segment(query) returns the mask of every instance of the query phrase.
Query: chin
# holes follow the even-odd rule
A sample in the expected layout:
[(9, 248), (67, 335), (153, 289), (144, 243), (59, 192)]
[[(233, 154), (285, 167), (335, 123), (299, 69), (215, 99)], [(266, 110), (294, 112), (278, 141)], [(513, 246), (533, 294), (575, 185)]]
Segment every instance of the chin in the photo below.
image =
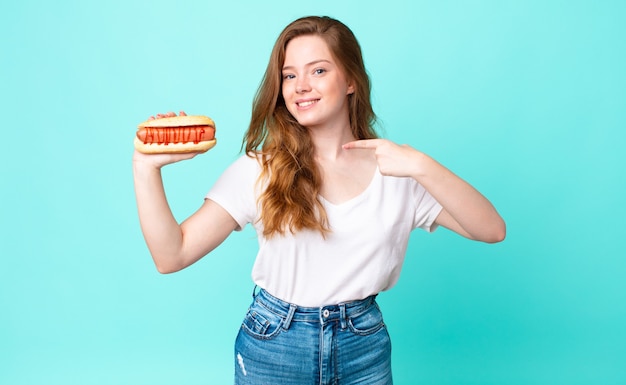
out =
[(305, 118), (294, 116), (295, 119), (301, 126), (306, 127), (318, 125), (320, 122), (314, 119), (306, 118)]

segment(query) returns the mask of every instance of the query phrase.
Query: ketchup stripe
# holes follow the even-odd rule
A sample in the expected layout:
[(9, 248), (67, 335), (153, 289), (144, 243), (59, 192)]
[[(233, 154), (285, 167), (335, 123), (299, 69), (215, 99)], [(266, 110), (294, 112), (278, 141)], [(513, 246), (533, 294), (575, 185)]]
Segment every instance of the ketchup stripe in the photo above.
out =
[(205, 128), (201, 126), (193, 126), (189, 127), (156, 128), (146, 127), (145, 130), (145, 137), (140, 139), (146, 144), (161, 144), (166, 145), (172, 143), (185, 143), (192, 142), (196, 144), (203, 140), (202, 139), (205, 132)]

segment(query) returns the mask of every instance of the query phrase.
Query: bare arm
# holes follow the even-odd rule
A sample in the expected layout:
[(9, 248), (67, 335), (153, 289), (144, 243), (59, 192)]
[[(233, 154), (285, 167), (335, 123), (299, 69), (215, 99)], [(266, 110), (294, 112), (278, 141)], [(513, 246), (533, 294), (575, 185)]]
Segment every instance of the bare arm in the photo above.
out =
[[(162, 273), (171, 273), (182, 269), (194, 263), (223, 242), (226, 238), (237, 226), (236, 221), (219, 205), (212, 201), (208, 200), (191, 216), (181, 224), (178, 224), (167, 201), (161, 175), (161, 168), (166, 165), (194, 157), (197, 154), (161, 154), (147, 155), (135, 151), (133, 158), (133, 170), (135, 190), (138, 211), (141, 228), (147, 245), (158, 271)], [(156, 116), (173, 116), (169, 114)]]
[(444, 208), (435, 222), (468, 238), (490, 243), (500, 242), (505, 238), (506, 230), (505, 223), (494, 207), (484, 196), (468, 183), (427, 155), (407, 145), (398, 145), (385, 139), (375, 139), (351, 142), (344, 145), (345, 149), (361, 148), (374, 150), (381, 174), (402, 177), (412, 177), (422, 185)]
[(412, 176), (420, 183), (436, 198), (444, 208), (437, 218), (435, 222), (468, 238), (489, 243), (501, 242), (505, 238), (506, 230), (505, 223), (491, 203), (478, 191), (468, 183), (428, 156), (415, 150), (416, 159), (421, 158), (421, 170)]

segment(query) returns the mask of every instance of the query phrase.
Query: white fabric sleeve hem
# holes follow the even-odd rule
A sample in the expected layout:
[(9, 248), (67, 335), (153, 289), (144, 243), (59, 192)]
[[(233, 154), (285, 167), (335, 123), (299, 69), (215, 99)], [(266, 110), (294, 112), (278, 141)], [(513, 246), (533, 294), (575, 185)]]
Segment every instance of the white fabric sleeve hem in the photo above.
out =
[(443, 207), (437, 202), (435, 207), (433, 208), (429, 217), (427, 221), (424, 226), (425, 231), (431, 233), (433, 232), (439, 228), (439, 224), (435, 223), (436, 220), (443, 208)]
[(213, 194), (210, 193), (205, 196), (205, 198), (214, 202), (220, 206), (229, 213), (233, 219), (237, 222), (237, 226), (234, 231), (242, 231), (248, 222), (244, 220), (242, 222), (241, 217), (234, 214), (233, 210), (228, 208), (219, 197), (217, 197)]

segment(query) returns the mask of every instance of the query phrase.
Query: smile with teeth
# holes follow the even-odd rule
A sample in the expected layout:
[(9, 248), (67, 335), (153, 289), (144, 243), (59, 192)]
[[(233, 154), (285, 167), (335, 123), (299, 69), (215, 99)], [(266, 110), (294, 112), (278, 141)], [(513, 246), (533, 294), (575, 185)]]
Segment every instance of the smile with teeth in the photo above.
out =
[(319, 100), (320, 99), (316, 99), (314, 100), (310, 100), (298, 102), (297, 103), (296, 102), (297, 106), (302, 108), (310, 106), (318, 102)]

